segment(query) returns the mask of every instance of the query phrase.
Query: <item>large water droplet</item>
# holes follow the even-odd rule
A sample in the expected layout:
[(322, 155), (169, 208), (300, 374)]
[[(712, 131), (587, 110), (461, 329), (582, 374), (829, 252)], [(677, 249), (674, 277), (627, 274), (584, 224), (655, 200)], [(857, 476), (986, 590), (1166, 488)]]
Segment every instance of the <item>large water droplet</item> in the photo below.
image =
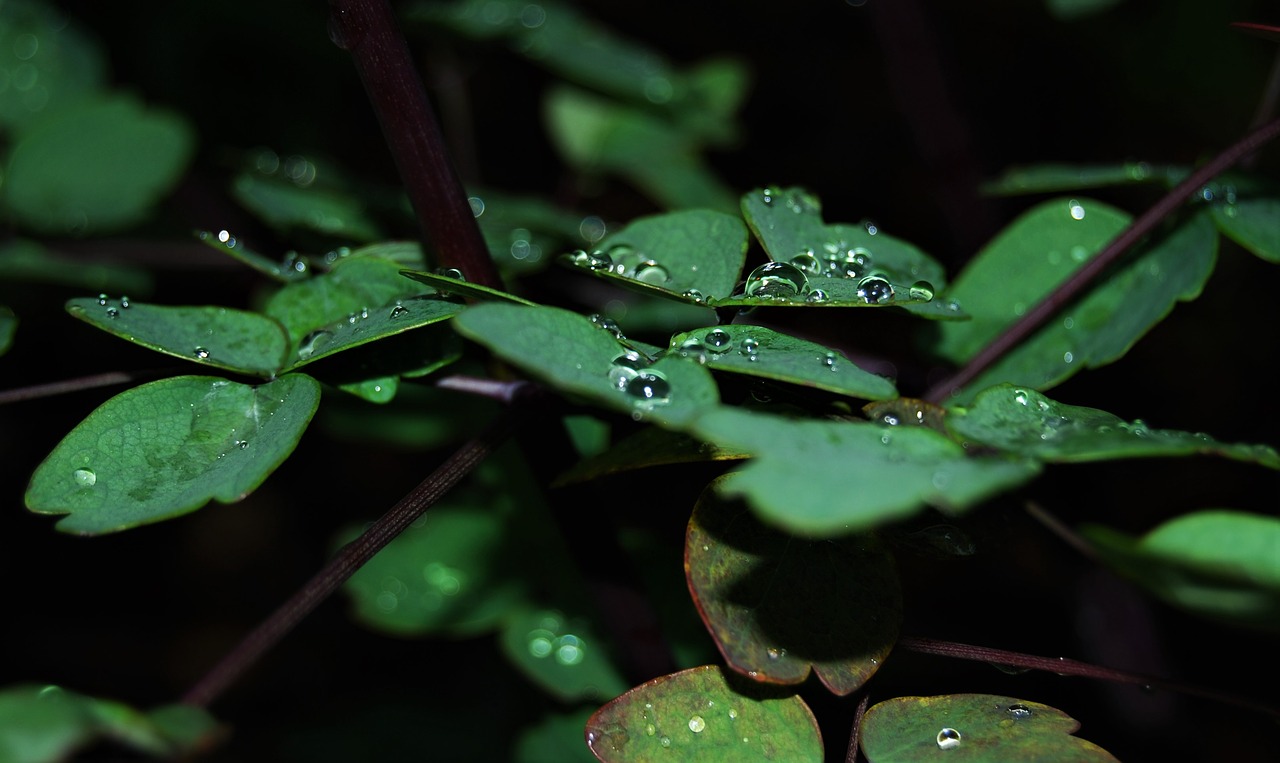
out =
[(704, 293), (696, 289), (690, 289), (682, 293), (685, 298), (689, 299), (698, 304), (705, 304), (707, 298)]
[(689, 719), (688, 724), (690, 731), (697, 733), (702, 732), (706, 726), (705, 720), (700, 715), (694, 715)]
[(1075, 220), (1083, 220), (1086, 214), (1086, 211), (1082, 205), (1075, 199), (1071, 199), (1068, 203), (1068, 209), (1070, 217)]
[(914, 282), (910, 287), (908, 294), (910, 299), (926, 301), (931, 301), (934, 297), (935, 293), (933, 285), (927, 281), (922, 280)]
[(745, 356), (748, 360), (753, 361), (758, 360), (759, 345), (759, 341), (751, 337), (746, 337), (739, 343), (739, 354)]
[(329, 341), (333, 337), (330, 331), (319, 329), (308, 333), (301, 341), (299, 345), (298, 354), (299, 359), (304, 360), (309, 358), (322, 349)]
[(194, 356), (198, 359), (204, 360), (209, 358), (210, 354), (209, 350), (203, 347), (196, 347), (193, 351)]
[(403, 305), (397, 304), (390, 310), (389, 319), (397, 319), (409, 314), (409, 309)]
[(96, 475), (94, 471), (88, 468), (81, 468), (75, 469), (72, 476), (78, 487), (93, 487), (96, 483)]
[(745, 292), (747, 296), (768, 299), (789, 299), (806, 296), (809, 291), (808, 278), (801, 269), (788, 263), (778, 262), (770, 262), (755, 268), (747, 278)]
[(1006, 711), (1009, 716), (1016, 719), (1023, 719), (1031, 717), (1033, 713), (1031, 709), (1024, 705), (1020, 704), (1014, 704), (1007, 707)]
[(655, 261), (651, 260), (645, 260), (637, 265), (633, 279), (646, 283), (657, 285), (663, 284), (670, 280), (670, 275), (666, 268)]
[(625, 390), (630, 381), (636, 377), (648, 364), (637, 351), (629, 350), (613, 359), (609, 373), (609, 377), (615, 387), (621, 390)]
[(806, 296), (806, 302), (813, 304), (825, 302), (828, 298), (828, 294), (822, 289), (814, 289)]
[(936, 742), (940, 749), (950, 749), (958, 747), (961, 743), (961, 735), (956, 729), (949, 728), (943, 728), (937, 733)]
[(724, 353), (730, 349), (732, 338), (730, 334), (722, 329), (716, 328), (706, 333), (703, 337), (703, 343), (707, 350), (713, 353), (718, 354)]
[(790, 263), (801, 270), (808, 274), (817, 275), (822, 272), (822, 267), (817, 258), (812, 251), (805, 251), (791, 258)]
[(879, 276), (872, 275), (862, 278), (858, 284), (857, 295), (867, 303), (872, 304), (884, 303), (892, 299), (894, 295), (894, 289), (888, 281)]
[(627, 382), (625, 389), (626, 394), (642, 402), (650, 404), (661, 404), (669, 401), (670, 393), (670, 384), (664, 377), (655, 372), (649, 371), (643, 371)]

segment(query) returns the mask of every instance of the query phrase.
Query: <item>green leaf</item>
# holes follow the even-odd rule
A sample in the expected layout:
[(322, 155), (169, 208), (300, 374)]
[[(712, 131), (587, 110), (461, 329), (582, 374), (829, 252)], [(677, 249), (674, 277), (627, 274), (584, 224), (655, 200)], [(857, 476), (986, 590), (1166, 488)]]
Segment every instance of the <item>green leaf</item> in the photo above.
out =
[(1119, 4), (1120, 0), (1046, 0), (1046, 5), (1050, 13), (1060, 20), (1068, 21), (1101, 13)]
[(151, 294), (154, 280), (150, 273), (138, 267), (105, 264), (58, 254), (31, 240), (19, 238), (13, 238), (0, 245), (0, 282), (7, 283), (25, 282), (54, 284), (99, 292), (104, 291), (137, 295)]
[(269, 299), (263, 311), (287, 327), (291, 344), (301, 351), (304, 337), (313, 332), (379, 306), (392, 305), (393, 301), (423, 294), (423, 288), (402, 276), (403, 264), (388, 258), (376, 256), (353, 256), (337, 260), (330, 272), (299, 282), (287, 284)]
[[(689, 588), (701, 615), (729, 667), (756, 680), (782, 684), (801, 684), (812, 670), (826, 687), (842, 697), (858, 689), (876, 673), (898, 636), (902, 615), (902, 596), (893, 558), (868, 536), (817, 542), (798, 540), (761, 525), (742, 505), (723, 501), (708, 488), (696, 504), (686, 532), (685, 565)], [(813, 612), (825, 613), (819, 623), (811, 616)]]
[(548, 713), (536, 723), (521, 730), (517, 737), (511, 759), (512, 763), (593, 763), (597, 760), (583, 743), (583, 730), (592, 712), (589, 708), (565, 713)]
[(512, 364), (536, 376), (562, 392), (669, 427), (678, 428), (718, 404), (718, 391), (706, 368), (679, 358), (664, 358), (651, 365), (640, 354), (626, 348), (614, 336), (581, 315), (557, 308), (520, 306), (495, 302), (471, 306), (454, 320), (459, 333), (482, 344)]
[(723, 371), (799, 385), (870, 400), (881, 400), (896, 397), (897, 393), (892, 381), (863, 370), (835, 351), (823, 346), (763, 327), (740, 324), (730, 324), (678, 334), (672, 338), (669, 352), (693, 357), (714, 371)]
[(740, 448), (753, 454), (753, 459), (723, 482), (722, 494), (745, 497), (755, 512), (768, 523), (800, 536), (832, 537), (868, 529), (910, 515), (929, 505), (954, 514), (999, 492), (1024, 483), (1040, 471), (1039, 463), (996, 457), (969, 457), (960, 445), (927, 428), (915, 426), (883, 427), (871, 423), (795, 420), (721, 407), (699, 418), (690, 430), (696, 435), (714, 443)]
[[(447, 635), (472, 636), (493, 631), (523, 599), (525, 587), (513, 558), (518, 541), (508, 529), (518, 508), (512, 495), (481, 493), (473, 488), (449, 495), (449, 499), (434, 506), (353, 574), (343, 587), (351, 599), (354, 617), (368, 627), (401, 636)], [(364, 531), (358, 525), (340, 532), (340, 544), (352, 541)]]
[(479, 284), (474, 284), (462, 279), (439, 273), (426, 272), (409, 270), (402, 270), (401, 274), (408, 278), (430, 286), (444, 293), (482, 300), (501, 301), (525, 305), (537, 304), (513, 294)]
[(53, 763), (64, 760), (78, 749), (98, 739), (108, 739), (154, 756), (173, 757), (192, 752), (208, 741), (217, 724), (203, 709), (185, 705), (170, 705), (145, 713), (118, 702), (91, 697), (54, 686), (16, 685), (0, 690), (0, 759), (8, 763)]
[(376, 223), (366, 214), (364, 201), (345, 189), (320, 186), (300, 185), (286, 178), (246, 172), (236, 177), (232, 187), (232, 193), (238, 202), (276, 230), (287, 233), (300, 229), (312, 230), (328, 236), (363, 242), (371, 241), (380, 235)]
[(515, 613), (506, 620), (500, 637), (503, 650), (510, 661), (532, 681), (548, 693), (562, 701), (569, 702), (585, 699), (604, 699), (618, 695), (626, 689), (626, 684), (611, 658), (605, 643), (587, 618), (553, 609), (531, 609)]
[(1080, 531), (1094, 546), (1105, 563), (1173, 606), (1224, 622), (1274, 630), (1280, 627), (1280, 519), (1225, 509), (1202, 510), (1166, 522), (1137, 540), (1103, 526), (1086, 526)]
[(64, 108), (98, 89), (106, 78), (106, 64), (100, 45), (66, 17), (63, 12), (50, 3), (21, 0), (8, 0), (0, 17), (0, 50), (12, 52), (6, 63), (5, 87), (0, 90), (0, 127), (7, 129), (18, 128)]
[(1094, 189), (1104, 187), (1142, 183), (1168, 183), (1171, 177), (1185, 175), (1185, 168), (1175, 167), (1153, 166), (1144, 162), (1131, 162), (1123, 164), (1087, 165), (1047, 163), (1008, 169), (998, 178), (983, 185), (984, 193), (997, 196), (1010, 196), (1038, 193), (1053, 193)]
[(640, 469), (667, 465), (741, 459), (747, 456), (745, 452), (728, 449), (700, 441), (685, 434), (657, 428), (643, 428), (619, 441), (601, 453), (581, 461), (556, 479), (553, 485), (557, 487)]
[(11, 345), (18, 322), (17, 318), (11, 309), (6, 306), (0, 305), (0, 356), (7, 352)]
[(1210, 206), (1214, 223), (1222, 233), (1248, 251), (1269, 262), (1280, 263), (1280, 226), (1276, 222), (1280, 217), (1280, 199), (1275, 196), (1245, 196)]
[(460, 303), (434, 296), (415, 296), (397, 299), (392, 303), (371, 308), (362, 308), (342, 319), (311, 332), (300, 342), (295, 355), (296, 361), (287, 368), (292, 370), (337, 353), (447, 320), (460, 312), (464, 308)]
[(72, 315), (111, 334), (152, 350), (224, 370), (268, 377), (274, 376), (285, 363), (288, 344), (283, 327), (277, 322), (260, 314), (220, 307), (174, 307), (139, 303), (124, 299), (100, 298), (75, 298), (66, 302), (66, 309)]
[(748, 242), (747, 229), (738, 217), (710, 210), (685, 210), (637, 219), (618, 232), (605, 238), (599, 251), (589, 255), (582, 253), (568, 258), (569, 263), (583, 267), (593, 274), (644, 292), (676, 297), (695, 291), (704, 298), (728, 297), (732, 293), (745, 261)]
[(149, 383), (117, 395), (95, 410), (63, 439), (37, 469), (25, 494), (26, 505), (32, 512), (68, 515), (56, 525), (60, 531), (100, 535), (174, 517), (198, 509), (212, 498), (224, 503), (241, 500), (260, 484), (291, 453), (315, 411), (319, 400), (319, 385), (307, 375), (292, 374), (255, 387), (211, 377), (182, 376)]
[(1117, 761), (1114, 757), (1093, 743), (1071, 736), (1081, 725), (1058, 709), (1043, 704), (1004, 696), (976, 694), (955, 694), (929, 697), (900, 697), (876, 704), (867, 711), (862, 723), (861, 748), (870, 763), (913, 763), (945, 759), (978, 763), (994, 763), (1017, 760), (1050, 763), (1096, 763)]
[(1035, 391), (1004, 384), (979, 392), (971, 406), (951, 408), (946, 419), (947, 428), (959, 438), (1045, 461), (1080, 462), (1136, 457), (1169, 457), (1193, 455), (1215, 455), (1280, 470), (1280, 454), (1269, 446), (1219, 443), (1205, 434), (1153, 429), (1140, 420), (1127, 422), (1112, 414), (1097, 409), (1067, 405), (1054, 401)]
[(209, 231), (196, 231), (197, 239), (215, 250), (226, 254), (259, 272), (281, 282), (299, 281), (310, 276), (310, 266), (305, 258), (292, 254), (281, 261), (272, 259), (248, 248), (239, 238), (224, 228), (216, 233)]
[(598, 759), (607, 763), (655, 763), (678, 760), (721, 762), (756, 760), (819, 763), (823, 760), (823, 744), (816, 720), (802, 699), (727, 676), (719, 666), (702, 666), (659, 677), (631, 690), (599, 709), (589, 720), (586, 731), (587, 744)]
[(133, 98), (119, 95), (81, 100), (23, 128), (16, 134), (2, 191), (4, 205), (22, 224), (46, 233), (82, 235), (119, 229), (141, 221), (182, 175), (194, 147), (194, 133), (185, 120), (170, 112), (145, 108)]

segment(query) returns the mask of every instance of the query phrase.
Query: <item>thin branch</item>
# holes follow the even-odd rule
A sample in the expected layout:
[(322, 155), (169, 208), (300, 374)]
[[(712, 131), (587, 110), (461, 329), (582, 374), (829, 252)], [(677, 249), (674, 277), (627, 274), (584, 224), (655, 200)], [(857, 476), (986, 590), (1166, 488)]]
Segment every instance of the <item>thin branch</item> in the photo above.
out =
[(406, 43), (387, 0), (331, 0), (330, 32), (335, 44), (349, 52), (375, 112), (423, 232), (424, 241), (434, 245), (438, 266), (459, 268), (470, 282), (500, 289), (504, 286), (483, 240), (464, 189), (450, 161), (438, 123)]
[(1051, 672), (1060, 675), (1080, 676), (1120, 683), (1136, 684), (1145, 688), (1155, 688), (1201, 698), (1266, 714), (1280, 719), (1280, 708), (1267, 706), (1225, 693), (1159, 678), (1121, 671), (1060, 657), (1054, 658), (918, 637), (903, 637), (898, 640), (897, 647), (915, 652)]
[(521, 411), (513, 408), (506, 411), (475, 438), (465, 444), (421, 483), (357, 538), (338, 551), (334, 558), (296, 593), (246, 637), (186, 693), (182, 701), (187, 704), (205, 707), (217, 698), (247, 670), (356, 571), (420, 516), (507, 439), (514, 430)]
[(1002, 334), (984, 348), (962, 368), (927, 391), (922, 397), (929, 402), (939, 403), (972, 381), (1006, 355), (1080, 294), (1125, 253), (1143, 239), (1209, 181), (1270, 141), (1280, 135), (1280, 118), (1256, 130), (1197, 169), (1116, 237), (1096, 256), (1075, 272), (1044, 299), (1028, 311)]
[(530, 398), (534, 396), (546, 396), (546, 390), (533, 382), (523, 380), (505, 381), (465, 375), (452, 375), (443, 377), (435, 383), (438, 388), (451, 390), (496, 400), (506, 403), (511, 403), (518, 399)]
[(145, 381), (181, 372), (172, 367), (129, 372), (109, 372), (59, 381), (0, 391), (0, 405), (13, 403), (110, 386)]
[(857, 763), (859, 756), (860, 739), (862, 722), (868, 708), (870, 695), (864, 691), (857, 706), (851, 728), (846, 757), (846, 763)]
[(1078, 534), (1055, 516), (1035, 502), (1029, 501), (1024, 507), (1030, 515), (1066, 543), (1087, 558), (1093, 561), (1098, 561), (1098, 555), (1094, 548)]

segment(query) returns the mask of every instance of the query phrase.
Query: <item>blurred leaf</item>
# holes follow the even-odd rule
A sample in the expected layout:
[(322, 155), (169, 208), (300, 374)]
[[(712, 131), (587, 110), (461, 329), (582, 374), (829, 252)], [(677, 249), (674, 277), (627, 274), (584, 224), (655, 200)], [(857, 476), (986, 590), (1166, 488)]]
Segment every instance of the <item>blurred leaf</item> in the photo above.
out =
[(1021, 454), (1044, 461), (1080, 462), (1133, 457), (1167, 457), (1203, 454), (1220, 456), (1240, 461), (1257, 463), (1268, 468), (1280, 469), (1280, 454), (1268, 446), (1220, 443), (1205, 434), (1153, 429), (1140, 420), (1127, 422), (1112, 414), (1097, 409), (1067, 405), (1054, 401), (1035, 391), (1004, 384), (979, 392), (971, 406), (951, 408), (946, 419), (947, 428), (961, 439)]
[(224, 229), (216, 233), (209, 231), (196, 231), (196, 238), (215, 250), (229, 255), (236, 260), (273, 279), (284, 283), (302, 280), (310, 276), (310, 267), (306, 259), (293, 254), (281, 260), (274, 260), (248, 248), (236, 235)]
[(621, 175), (652, 200), (670, 209), (703, 207), (728, 212), (735, 210), (734, 195), (716, 176), (699, 155), (701, 141), (676, 126), (647, 111), (609, 101), (579, 90), (561, 87), (550, 90), (545, 100), (545, 113), (551, 138), (568, 163), (587, 172), (605, 173), (612, 172)]
[(0, 128), (17, 129), (46, 115), (64, 108), (98, 89), (106, 78), (106, 64), (100, 45), (82, 31), (78, 24), (72, 23), (55, 4), (29, 0), (7, 0), (0, 11), (0, 49), (8, 54), (0, 57), (0, 66), (5, 70), (4, 87), (0, 89)]
[(399, 388), (394, 400), (385, 405), (374, 408), (341, 396), (326, 401), (316, 422), (328, 435), (348, 442), (375, 443), (417, 450), (422, 450), (454, 444), (469, 435), (476, 422), (489, 419), (495, 412), (495, 402), (473, 395), (465, 395), (424, 385), (406, 384)]
[[(1063, 309), (1061, 313), (967, 387), (967, 394), (1004, 381), (1046, 390), (1085, 368), (1101, 366), (1121, 358), (1139, 338), (1170, 312), (1175, 304), (1198, 296), (1216, 261), (1217, 237), (1204, 211), (1188, 216), (1126, 260), (1081, 299)], [(961, 275), (952, 290), (974, 317), (973, 322), (938, 325), (942, 340), (938, 350), (955, 362), (964, 362), (1055, 287), (1100, 247), (1099, 241), (1109, 239), (1127, 225), (1127, 216), (1107, 208), (1095, 209), (1090, 202), (1078, 202), (1075, 207), (1058, 199), (1029, 212), (998, 236)], [(1073, 237), (1073, 227), (1095, 219), (1099, 222), (1080, 229), (1085, 238)], [(1084, 219), (1075, 220), (1068, 210), (1080, 209)]]
[(727, 676), (718, 666), (702, 666), (660, 677), (633, 689), (599, 709), (587, 724), (586, 742), (598, 759), (607, 763), (646, 763), (662, 761), (691, 760), (726, 763), (753, 760), (773, 760), (794, 763), (820, 763), (823, 759), (822, 737), (811, 711), (798, 696), (786, 695)]
[(272, 378), (284, 365), (288, 348), (283, 327), (276, 321), (256, 313), (211, 306), (172, 307), (99, 297), (70, 299), (65, 306), (71, 315), (127, 341), (163, 353), (220, 369)]
[(593, 457), (585, 459), (557, 478), (553, 486), (564, 486), (634, 470), (674, 464), (707, 462), (746, 458), (746, 453), (702, 442), (685, 434), (657, 428), (643, 428)]
[(601, 218), (589, 215), (575, 214), (539, 197), (504, 193), (496, 190), (470, 188), (473, 195), (469, 199), (492, 259), (503, 273), (517, 275), (542, 269), (552, 261), (552, 255), (560, 251), (594, 245), (604, 235), (607, 225)]
[(584, 728), (592, 712), (589, 708), (565, 713), (548, 713), (534, 724), (523, 729), (518, 735), (511, 759), (512, 763), (592, 763), (597, 760), (583, 742)]
[(515, 295), (482, 285), (471, 283), (465, 280), (438, 273), (403, 270), (401, 274), (410, 279), (430, 286), (443, 293), (483, 300), (501, 301), (525, 305), (535, 305), (535, 303)]
[(120, 229), (141, 221), (182, 175), (195, 145), (193, 131), (183, 118), (164, 110), (148, 109), (127, 95), (85, 99), (30, 123), (16, 133), (2, 190), (4, 205), (21, 224), (46, 233), (83, 235)]
[(1280, 263), (1280, 225), (1276, 224), (1280, 217), (1280, 199), (1275, 196), (1254, 197), (1246, 195), (1233, 201), (1211, 205), (1213, 222), (1223, 234), (1248, 251), (1269, 262)]
[[(826, 687), (842, 697), (862, 687), (876, 672), (898, 637), (902, 616), (902, 595), (893, 559), (869, 536), (857, 536), (838, 541), (811, 542), (795, 539), (761, 525), (742, 505), (719, 499), (712, 485), (697, 502), (688, 526), (684, 559), (689, 588), (701, 615), (729, 667), (756, 680), (782, 684), (802, 684), (812, 670)], [(811, 617), (814, 612), (824, 612), (822, 619)]]
[(1068, 21), (1093, 15), (1104, 12), (1119, 4), (1122, 0), (1046, 0), (1046, 6), (1051, 14), (1060, 20)]
[(151, 293), (153, 286), (153, 276), (140, 267), (107, 264), (91, 260), (60, 255), (29, 239), (13, 238), (0, 245), (0, 282), (8, 284), (21, 282), (54, 284), (101, 292), (105, 291), (143, 296)]
[(334, 188), (301, 186), (281, 177), (264, 177), (256, 173), (242, 173), (234, 181), (231, 191), (238, 202), (276, 230), (287, 233), (299, 228), (309, 229), (330, 236), (363, 242), (371, 241), (379, 236), (378, 227), (366, 213), (363, 201), (353, 193)]
[(1058, 709), (1038, 703), (998, 695), (954, 694), (929, 697), (900, 697), (876, 704), (869, 709), (863, 719), (860, 747), (870, 763), (913, 763), (939, 760), (944, 754), (947, 760), (989, 763), (1018, 760), (1048, 763), (1114, 763), (1115, 758), (1093, 743), (1071, 736), (1081, 724)]
[(678, 427), (718, 404), (718, 392), (708, 372), (699, 365), (677, 358), (664, 358), (651, 365), (636, 352), (627, 350), (616, 338), (581, 315), (557, 308), (522, 306), (494, 302), (471, 306), (454, 320), (459, 333), (485, 346), (509, 362), (544, 381), (565, 394), (585, 398), (609, 408), (670, 427)]
[(670, 352), (694, 357), (712, 370), (746, 375), (804, 386), (864, 399), (875, 400), (895, 397), (897, 393), (892, 381), (863, 370), (835, 351), (823, 346), (763, 327), (740, 324), (727, 324), (678, 334), (672, 338)]
[(1280, 519), (1225, 509), (1204, 510), (1169, 520), (1137, 540), (1103, 526), (1086, 526), (1080, 531), (1094, 546), (1105, 563), (1171, 605), (1229, 624), (1264, 628), (1270, 630), (1280, 629)]
[(61, 531), (92, 535), (112, 532), (167, 519), (198, 509), (212, 498), (226, 504), (243, 499), (290, 455), (319, 404), (319, 385), (307, 375), (292, 374), (255, 387), (212, 377), (181, 376), (154, 382), (121, 393), (100, 406), (66, 436), (36, 470), (25, 495), (26, 505), (32, 512), (67, 515), (56, 526)]
[(594, 626), (587, 618), (558, 610), (545, 608), (518, 612), (506, 620), (500, 637), (503, 650), (511, 662), (527, 677), (550, 695), (564, 702), (613, 697), (626, 690), (626, 685), (619, 671), (614, 665), (603, 638), (598, 635)]
[[(1051, 193), (1086, 190), (1112, 186), (1142, 183), (1168, 183), (1172, 176), (1185, 174), (1185, 168), (1177, 167), (1153, 166), (1145, 162), (1130, 162), (1117, 165), (1052, 164), (1048, 163), (1007, 169), (1000, 177), (983, 185), (984, 193), (996, 196), (1010, 196), (1038, 193)], [(1105, 3), (1116, 0), (1100, 0)]]
[(748, 239), (746, 228), (737, 217), (720, 212), (694, 209), (639, 218), (617, 232), (606, 237), (598, 251), (588, 254), (581, 251), (567, 258), (568, 263), (582, 267), (592, 274), (644, 292), (701, 302), (708, 297), (728, 296), (732, 293), (745, 261)]
[(11, 309), (6, 306), (0, 305), (0, 355), (3, 355), (10, 348), (18, 322), (16, 316)]
[(868, 423), (784, 419), (721, 406), (697, 420), (690, 431), (703, 439), (750, 452), (754, 457), (740, 470), (730, 474), (720, 489), (725, 496), (743, 496), (761, 519), (793, 534), (812, 537), (832, 537), (865, 530), (914, 514), (930, 504), (950, 514), (959, 512), (991, 496), (1026, 482), (1040, 471), (1039, 463), (998, 457), (969, 457), (960, 445), (927, 428), (914, 426), (882, 427)]
[(373, 256), (362, 256), (338, 259), (331, 271), (302, 281), (285, 285), (266, 302), (263, 311), (269, 316), (277, 319), (287, 328), (291, 344), (301, 352), (304, 338), (311, 333), (379, 306), (390, 306), (397, 300), (424, 294), (424, 288), (401, 276), (402, 264), (391, 259)]
[(717, 649), (691, 598), (683, 593), (689, 589), (684, 569), (684, 547), (671, 542), (670, 527), (663, 526), (660, 530), (620, 527), (619, 542), (643, 585), (643, 592), (651, 603), (676, 668), (683, 669), (719, 662)]
[[(508, 528), (518, 507), (510, 494), (492, 493), (474, 487), (456, 491), (407, 528), (354, 574), (343, 587), (351, 599), (355, 618), (370, 628), (401, 636), (449, 635), (472, 636), (496, 630), (507, 615), (524, 600), (525, 587), (513, 558), (517, 538)], [(339, 545), (355, 540), (364, 529), (350, 526), (339, 533)]]
[(90, 697), (55, 686), (17, 685), (0, 689), (0, 759), (8, 763), (53, 763), (64, 760), (79, 748), (101, 739), (111, 740), (153, 756), (171, 757), (191, 753), (209, 741), (216, 728), (216, 721), (203, 710), (189, 705), (171, 705), (146, 713), (118, 702)]

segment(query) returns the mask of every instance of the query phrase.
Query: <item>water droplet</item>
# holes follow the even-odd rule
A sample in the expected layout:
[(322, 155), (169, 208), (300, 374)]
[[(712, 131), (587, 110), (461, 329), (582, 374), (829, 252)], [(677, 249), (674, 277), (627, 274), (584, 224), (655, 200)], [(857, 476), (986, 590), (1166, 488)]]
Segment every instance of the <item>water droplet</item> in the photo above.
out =
[(528, 648), (530, 655), (536, 658), (541, 659), (548, 657), (551, 653), (554, 647), (553, 641), (556, 635), (551, 631), (539, 628), (529, 632), (528, 637)]
[(738, 716), (738, 710), (731, 708), (728, 712), (728, 717), (732, 720), (736, 720)]
[(651, 723), (646, 725), (645, 729), (646, 735), (650, 736), (654, 736), (656, 733), (656, 726)]
[(694, 715), (689, 719), (688, 724), (690, 731), (697, 733), (702, 732), (706, 726), (705, 720), (700, 715)]
[(103, 293), (98, 294), (98, 304), (101, 306), (106, 306), (109, 298), (107, 294)]
[(461, 270), (457, 268), (447, 267), (443, 267), (435, 269), (435, 274), (443, 277), (461, 281), (467, 281)]
[(129, 309), (131, 305), (130, 301), (128, 296), (121, 296), (119, 303), (121, 309)]
[(762, 202), (767, 206), (772, 204), (777, 190), (773, 188), (764, 188), (761, 194)]
[(209, 358), (210, 353), (206, 348), (202, 347), (196, 347), (193, 351), (194, 356), (198, 359), (204, 360)]
[(1023, 719), (1031, 717), (1033, 713), (1031, 709), (1024, 705), (1020, 704), (1014, 704), (1007, 707), (1006, 711), (1009, 716), (1016, 719)]
[(234, 442), (236, 446), (243, 450), (247, 448), (250, 443), (246, 440), (238, 440)]
[(613, 359), (608, 375), (616, 389), (625, 390), (627, 386), (648, 364), (637, 351), (629, 350)]
[(758, 359), (759, 345), (759, 341), (751, 337), (746, 337), (739, 343), (739, 354), (744, 356), (753, 361)]
[(1025, 390), (1015, 389), (1014, 392), (1014, 399), (1016, 403), (1025, 406), (1028, 404), (1028, 398)]
[(1086, 216), (1086, 211), (1082, 205), (1077, 200), (1073, 199), (1068, 201), (1069, 213), (1072, 219), (1081, 220)]
[(704, 304), (707, 298), (704, 293), (696, 289), (690, 289), (682, 293), (683, 296), (699, 304)]
[(1072, 352), (1069, 351), (1064, 353), (1063, 358), (1064, 363), (1068, 364), (1073, 363), (1074, 357)]
[(617, 339), (621, 340), (626, 338), (615, 320), (604, 317), (599, 314), (594, 314), (589, 317), (589, 320), (600, 328), (609, 332)]
[(767, 657), (771, 660), (776, 660), (787, 654), (786, 649), (771, 647), (766, 650)]
[(669, 748), (671, 745), (671, 739), (664, 735), (658, 740), (663, 748)]
[(485, 202), (480, 196), (470, 196), (468, 199), (468, 203), (473, 216), (477, 218), (483, 214), (485, 210)]
[(569, 259), (572, 264), (581, 267), (585, 267), (595, 271), (611, 269), (613, 264), (612, 260), (605, 252), (597, 251), (588, 252), (584, 250), (578, 250), (570, 255)]
[(878, 234), (879, 230), (878, 226), (874, 222), (870, 221), (864, 221), (863, 226), (868, 234), (873, 236)]
[(731, 334), (721, 329), (717, 328), (706, 333), (703, 337), (703, 342), (708, 350), (717, 354), (723, 353), (729, 350), (732, 340)]
[(837, 356), (833, 353), (828, 352), (822, 358), (823, 365), (833, 371), (837, 370), (836, 364), (837, 360)]
[(649, 371), (642, 371), (626, 383), (625, 390), (626, 394), (643, 402), (651, 404), (659, 404), (668, 402), (670, 395), (670, 384), (665, 378), (655, 372)]
[(910, 286), (908, 294), (910, 299), (916, 300), (931, 301), (934, 297), (935, 293), (933, 285), (929, 281), (920, 280), (915, 282)]
[(570, 634), (566, 634), (557, 639), (555, 657), (557, 662), (562, 665), (569, 666), (580, 664), (585, 657), (584, 643), (577, 637)]
[(109, 307), (105, 312), (106, 318), (114, 319), (118, 317), (119, 313), (118, 309), (113, 307)]
[(879, 276), (872, 275), (862, 278), (858, 284), (857, 295), (867, 303), (872, 304), (878, 304), (886, 302), (892, 299), (894, 295), (894, 289), (888, 281)]
[(397, 304), (390, 310), (389, 319), (397, 319), (406, 315), (409, 313), (409, 309), (403, 305)]
[(1063, 319), (1063, 328), (1070, 331), (1074, 326), (1074, 319), (1068, 316)]
[(79, 468), (73, 471), (73, 478), (78, 487), (93, 487), (96, 483), (96, 475), (93, 470), (86, 468)]
[(670, 280), (670, 275), (666, 268), (655, 261), (651, 260), (645, 260), (637, 265), (633, 279), (646, 283), (657, 285), (663, 284)]
[(814, 289), (806, 296), (806, 303), (819, 303), (824, 302), (828, 299), (828, 295), (824, 290), (818, 289)]
[(745, 292), (747, 296), (768, 299), (788, 299), (804, 296), (809, 292), (808, 278), (803, 271), (791, 264), (780, 262), (770, 262), (755, 268), (747, 278)]
[(217, 235), (219, 242), (223, 243), (228, 248), (233, 248), (238, 244), (236, 239), (228, 230), (222, 229)]
[(952, 728), (943, 728), (937, 733), (936, 742), (940, 749), (950, 749), (958, 747), (961, 743), (961, 734), (956, 730)]
[(811, 250), (798, 254), (791, 258), (790, 263), (806, 273), (816, 275), (821, 273), (822, 268), (818, 260)]
[(299, 344), (298, 355), (299, 359), (304, 360), (309, 358), (322, 349), (329, 341), (332, 337), (331, 332), (321, 329), (310, 332), (304, 337)]

